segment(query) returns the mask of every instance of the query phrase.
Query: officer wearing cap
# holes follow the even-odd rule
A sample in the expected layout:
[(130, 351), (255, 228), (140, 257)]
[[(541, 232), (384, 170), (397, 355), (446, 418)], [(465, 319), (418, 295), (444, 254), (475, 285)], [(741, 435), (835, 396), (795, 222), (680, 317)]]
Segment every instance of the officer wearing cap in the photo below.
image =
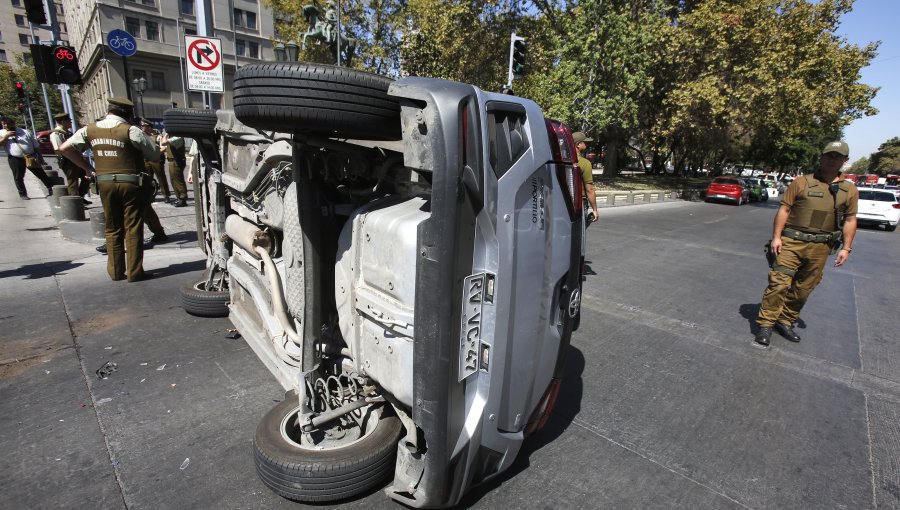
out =
[[(145, 160), (157, 161), (160, 155), (151, 141), (139, 128), (130, 124), (133, 117), (133, 102), (122, 98), (108, 98), (107, 116), (97, 122), (79, 130), (61, 146), (60, 153), (85, 171), (85, 175), (95, 174), (105, 216), (105, 233), (108, 256), (107, 271), (112, 280), (138, 281), (152, 277), (149, 273), (145, 273), (142, 266), (143, 250), (143, 218), (144, 194), (141, 189)], [(92, 149), (95, 169), (81, 154), (88, 146)]]
[(840, 171), (849, 156), (849, 148), (845, 142), (835, 140), (824, 147), (819, 170), (814, 173), (794, 179), (786, 191), (774, 220), (771, 251), (776, 256), (768, 277), (768, 286), (763, 295), (757, 320), (759, 328), (754, 341), (764, 347), (768, 347), (773, 328), (790, 341), (799, 342), (800, 338), (792, 328), (810, 294), (821, 280), (828, 255), (836, 250), (835, 267), (841, 266), (848, 260), (857, 226), (858, 190), (852, 182), (844, 178)]
[(593, 138), (588, 138), (585, 133), (579, 131), (572, 134), (578, 155), (578, 164), (582, 174), (582, 182), (586, 199), (592, 210), (592, 216), (591, 221), (597, 221), (599, 217), (599, 213), (596, 202), (596, 192), (593, 182), (591, 162), (581, 155), (587, 148), (586, 142), (592, 142)]
[[(165, 174), (164, 166), (161, 161), (151, 161), (147, 160), (146, 164), (148, 171), (154, 175), (166, 203), (170, 203), (170, 197), (171, 193), (169, 189), (168, 179)], [(140, 118), (140, 126), (142, 130), (151, 140), (158, 151), (160, 150), (158, 142), (159, 137), (154, 132), (152, 123), (145, 119)]]
[(58, 163), (66, 178), (68, 195), (73, 196), (81, 196), (85, 205), (92, 203), (82, 197), (88, 193), (90, 184), (89, 180), (84, 178), (83, 172), (73, 163), (60, 155), (60, 148), (65, 141), (73, 134), (70, 131), (72, 124), (69, 114), (65, 113), (58, 113), (53, 117), (56, 122), (56, 127), (50, 132), (49, 137), (52, 146), (58, 157)]
[(169, 172), (175, 197), (174, 207), (183, 207), (187, 206), (187, 188), (184, 176), (184, 168), (186, 164), (185, 143), (183, 137), (171, 136), (165, 131), (160, 144), (168, 162)]
[[(162, 225), (157, 214), (152, 206), (154, 196), (152, 186), (148, 185), (144, 187), (145, 196), (144, 215), (144, 223), (153, 234), (150, 240), (151, 244), (160, 243), (165, 241), (169, 238), (165, 233)], [(165, 176), (162, 172), (161, 164), (157, 161), (145, 160), (145, 172), (146, 178), (151, 179), (154, 174), (158, 180), (160, 177), (165, 184)], [(158, 147), (155, 142), (151, 123), (145, 119), (141, 118), (139, 122), (141, 129), (150, 139), (158, 152)]]

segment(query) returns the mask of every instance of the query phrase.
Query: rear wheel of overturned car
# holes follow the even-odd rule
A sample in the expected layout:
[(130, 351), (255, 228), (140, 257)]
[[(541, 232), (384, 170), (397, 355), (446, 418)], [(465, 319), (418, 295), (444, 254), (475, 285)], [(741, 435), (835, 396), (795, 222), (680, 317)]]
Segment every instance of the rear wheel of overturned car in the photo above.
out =
[(172, 108), (164, 111), (164, 117), (165, 129), (168, 135), (192, 138), (212, 138), (216, 137), (215, 128), (217, 121), (216, 110), (183, 108)]
[(253, 445), (254, 457), (258, 475), (268, 487), (281, 496), (295, 501), (312, 502), (325, 502), (345, 499), (361, 494), (384, 484), (393, 472), (397, 445), (402, 429), (401, 421), (384, 406), (370, 406), (363, 408), (356, 427), (342, 426), (340, 419), (311, 432), (303, 432), (297, 424), (298, 400), (296, 392), (289, 392), (285, 399), (266, 414), (257, 427)]
[(239, 68), (234, 81), (234, 115), (244, 124), (258, 129), (300, 133), (330, 137), (381, 140), (396, 140), (401, 138), (400, 107), (397, 99), (388, 95), (387, 91), (393, 79), (353, 69), (323, 64), (298, 63), (274, 63), (246, 65)]
[(186, 282), (180, 287), (180, 294), (182, 306), (186, 312), (192, 315), (204, 317), (225, 317), (229, 314), (228, 304), (230, 300), (230, 295), (228, 289), (206, 290), (206, 277), (199, 281), (193, 280)]

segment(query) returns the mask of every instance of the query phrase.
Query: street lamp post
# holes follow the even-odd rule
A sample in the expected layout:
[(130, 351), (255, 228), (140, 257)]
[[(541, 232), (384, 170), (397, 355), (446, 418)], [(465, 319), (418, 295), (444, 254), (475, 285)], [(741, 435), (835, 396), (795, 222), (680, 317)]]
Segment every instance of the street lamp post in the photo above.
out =
[(145, 116), (145, 111), (143, 101), (143, 94), (147, 87), (147, 82), (146, 78), (142, 77), (140, 78), (135, 78), (132, 83), (134, 90), (138, 93), (140, 100), (140, 107), (141, 116)]
[(279, 41), (274, 47), (274, 50), (276, 61), (281, 62), (296, 62), (299, 55), (299, 45), (293, 40), (288, 41), (290, 42), (284, 43)]

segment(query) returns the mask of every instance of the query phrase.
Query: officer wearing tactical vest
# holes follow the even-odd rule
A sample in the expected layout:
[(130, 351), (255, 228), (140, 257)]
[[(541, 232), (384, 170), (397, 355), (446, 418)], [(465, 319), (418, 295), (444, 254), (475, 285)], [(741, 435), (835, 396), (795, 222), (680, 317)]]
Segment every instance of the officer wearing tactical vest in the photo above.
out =
[(56, 128), (51, 131), (49, 137), (52, 146), (58, 157), (58, 162), (60, 167), (66, 178), (68, 195), (73, 196), (81, 196), (85, 206), (92, 203), (82, 197), (88, 193), (90, 184), (89, 180), (83, 178), (83, 172), (73, 163), (60, 155), (60, 148), (65, 141), (72, 135), (71, 130), (71, 120), (68, 113), (60, 113), (54, 116), (56, 123)]
[[(63, 144), (60, 153), (85, 171), (86, 175), (95, 174), (105, 216), (105, 233), (108, 256), (107, 270), (111, 280), (121, 280), (127, 278), (129, 282), (147, 279), (153, 276), (144, 272), (142, 265), (143, 251), (143, 226), (144, 194), (142, 190), (144, 165), (145, 160), (156, 161), (161, 156), (145, 133), (135, 126), (130, 125), (133, 115), (133, 102), (122, 98), (109, 98), (107, 116), (97, 122), (79, 130)], [(89, 146), (92, 150), (95, 168), (80, 154)]]
[(857, 226), (858, 189), (841, 175), (840, 169), (848, 159), (849, 149), (845, 142), (836, 141), (825, 145), (818, 172), (796, 178), (787, 189), (775, 217), (769, 253), (775, 257), (768, 276), (768, 286), (763, 295), (757, 320), (759, 328), (754, 341), (765, 348), (769, 345), (773, 327), (788, 340), (799, 343), (800, 338), (792, 328), (810, 294), (821, 280), (828, 254), (836, 252), (835, 267), (843, 265), (849, 257)]
[(169, 170), (172, 186), (176, 199), (174, 203), (174, 207), (183, 207), (187, 206), (187, 188), (184, 176), (184, 169), (186, 162), (185, 145), (183, 137), (171, 136), (165, 131), (160, 144), (162, 150), (165, 154), (168, 162)]

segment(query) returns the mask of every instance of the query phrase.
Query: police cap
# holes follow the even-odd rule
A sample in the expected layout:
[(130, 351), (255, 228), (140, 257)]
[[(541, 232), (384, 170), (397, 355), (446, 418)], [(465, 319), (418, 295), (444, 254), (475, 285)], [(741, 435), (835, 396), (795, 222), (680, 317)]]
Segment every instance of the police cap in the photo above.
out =
[(54, 120), (59, 121), (71, 120), (69, 114), (65, 113), (59, 113), (53, 116)]
[(134, 109), (134, 103), (126, 98), (112, 97), (107, 99), (108, 104), (114, 107), (128, 109)]
[(585, 133), (579, 131), (572, 133), (572, 135), (573, 139), (576, 144), (582, 142), (592, 142), (593, 140), (594, 139), (588, 137)]
[(823, 155), (831, 152), (835, 152), (847, 157), (849, 156), (849, 149), (848, 144), (842, 141), (834, 141), (829, 143), (825, 146), (823, 150)]

